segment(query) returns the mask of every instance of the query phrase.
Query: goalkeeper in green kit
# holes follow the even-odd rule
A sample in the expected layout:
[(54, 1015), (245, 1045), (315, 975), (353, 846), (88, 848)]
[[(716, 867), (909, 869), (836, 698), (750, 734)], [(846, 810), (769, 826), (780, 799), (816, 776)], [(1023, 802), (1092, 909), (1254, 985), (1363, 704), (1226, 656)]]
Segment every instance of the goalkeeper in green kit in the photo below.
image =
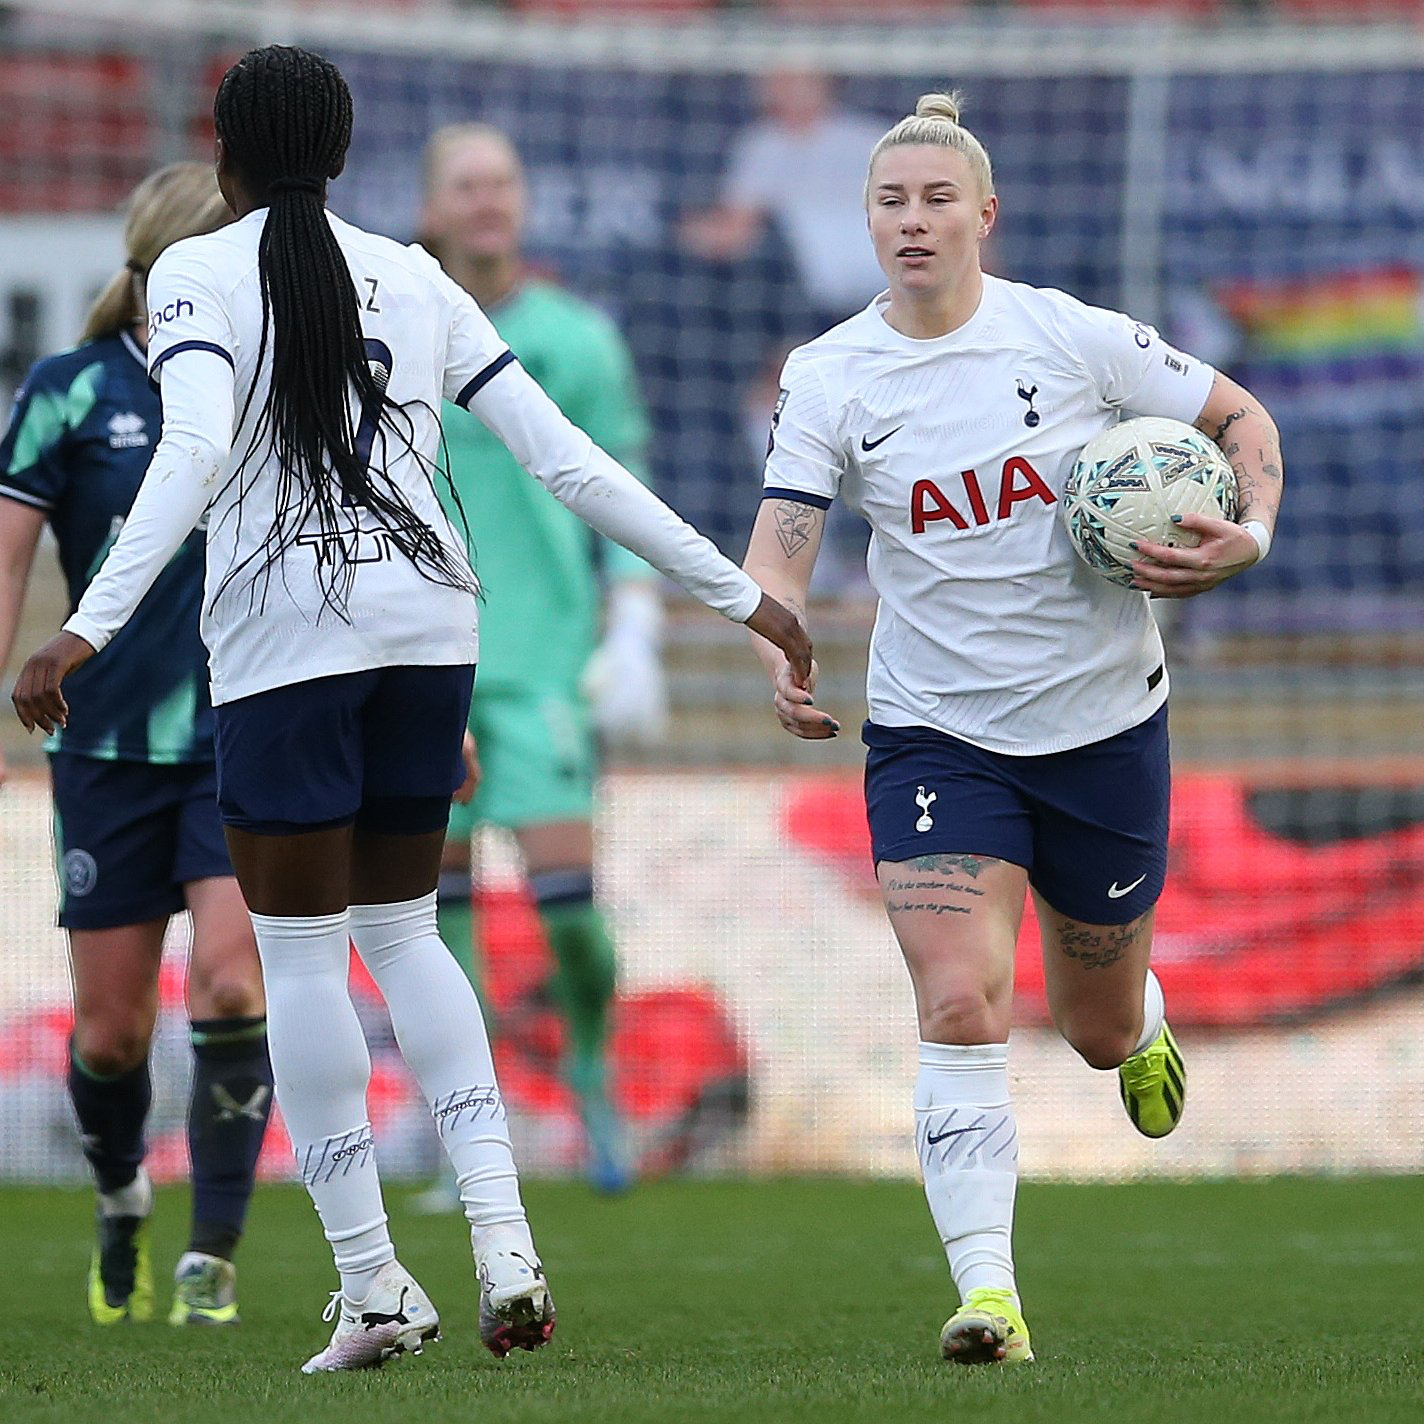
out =
[[(588, 1178), (599, 1190), (618, 1191), (632, 1183), (632, 1167), (623, 1127), (608, 1093), (607, 1039), (616, 975), (614, 945), (593, 897), (593, 793), (596, 770), (595, 730), (624, 741), (656, 738), (667, 716), (658, 650), (662, 613), (653, 570), (618, 545), (600, 539), (525, 473), (500, 442), (466, 411), (446, 403), (442, 416), (452, 478), (470, 531), (473, 561), (484, 589), (478, 670), (470, 720), (481, 774), (471, 802), (453, 807), (438, 895), (440, 932), (474, 979), (471, 839), (476, 826), (488, 823), (512, 831), (557, 968), (552, 987), (566, 1023), (565, 1077), (576, 1095), (586, 1132)], [(518, 155), (503, 132), (482, 124), (459, 124), (439, 130), (425, 147), (422, 240), (452, 278), (473, 295), (521, 363), (576, 425), (641, 477), (648, 428), (625, 345), (608, 318), (585, 302), (526, 273), (519, 250), (527, 191)]]

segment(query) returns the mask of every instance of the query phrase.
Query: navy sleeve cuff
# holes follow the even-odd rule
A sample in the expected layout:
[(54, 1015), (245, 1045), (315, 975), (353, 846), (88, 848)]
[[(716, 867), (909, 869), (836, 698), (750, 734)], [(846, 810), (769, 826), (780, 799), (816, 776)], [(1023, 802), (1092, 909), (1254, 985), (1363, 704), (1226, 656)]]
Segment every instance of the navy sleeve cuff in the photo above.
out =
[(456, 398), (456, 404), (466, 407), (470, 399), (496, 375), (516, 360), (514, 352), (507, 350), (485, 367), (462, 388)]
[(149, 371), (149, 383), (155, 390), (159, 390), (158, 373), (163, 363), (179, 353), (195, 350), (207, 351), (218, 355), (228, 362), (235, 370), (235, 362), (233, 356), (226, 349), (215, 343), (202, 340), (190, 340), (180, 342), (160, 354), (153, 362)]
[(824, 510), (830, 509), (834, 498), (793, 489), (778, 487), (764, 487), (763, 492), (763, 499), (782, 499), (795, 501)]
[(22, 490), (10, 485), (0, 482), (0, 496), (46, 511), (51, 511), (54, 507), (53, 503), (42, 498), (30, 492)]

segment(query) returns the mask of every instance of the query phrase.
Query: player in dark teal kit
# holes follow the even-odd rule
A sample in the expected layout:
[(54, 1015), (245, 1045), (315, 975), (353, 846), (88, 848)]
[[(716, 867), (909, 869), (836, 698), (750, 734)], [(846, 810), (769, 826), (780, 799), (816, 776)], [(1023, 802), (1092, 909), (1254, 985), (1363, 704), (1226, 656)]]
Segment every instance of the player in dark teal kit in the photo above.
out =
[[(261, 977), (251, 927), (226, 852), (217, 812), (207, 655), (197, 631), (204, 576), (204, 533), (192, 533), (124, 629), (66, 684), (71, 718), (47, 743), (52, 772), (60, 923), (68, 932), (76, 1003), (68, 1086), (99, 1192), (98, 1239), (89, 1281), (90, 1313), (98, 1324), (152, 1318), (154, 1293), (144, 1228), (153, 1196), (143, 1167), (145, 1122), (151, 1095), (148, 1060), (157, 1009), (157, 980), (163, 937), (170, 915), (188, 908), (195, 924), (188, 990), (196, 1068), (188, 1123), (194, 1193), (190, 1247), (178, 1264), (171, 1322), (223, 1324), (237, 1319), (232, 1255), (241, 1231), (272, 1098)], [(158, 440), (161, 410), (146, 371), (143, 284), (146, 268), (175, 240), (219, 227), (231, 217), (205, 165), (176, 163), (144, 180), (131, 199), (126, 233), (129, 263), (95, 304), (80, 346), (37, 363), (24, 382), (0, 450), (0, 664), (9, 652), (39, 534), (46, 521), (54, 534), (72, 605), (76, 603), (118, 536)]]

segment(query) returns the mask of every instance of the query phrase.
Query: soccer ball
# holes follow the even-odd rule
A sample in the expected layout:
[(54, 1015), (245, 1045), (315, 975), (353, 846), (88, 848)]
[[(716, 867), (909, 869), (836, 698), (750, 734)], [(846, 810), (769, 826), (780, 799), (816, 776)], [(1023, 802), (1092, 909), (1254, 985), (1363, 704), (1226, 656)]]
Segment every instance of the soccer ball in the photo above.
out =
[(1196, 428), (1172, 419), (1150, 417), (1125, 420), (1096, 437), (1083, 449), (1067, 482), (1061, 511), (1075, 550), (1097, 574), (1126, 587), (1133, 581), (1132, 561), (1139, 557), (1129, 546), (1134, 541), (1148, 541), (1169, 546), (1194, 546), (1200, 542), (1199, 536), (1172, 523), (1172, 515), (1193, 512), (1234, 521), (1239, 501), (1234, 471), (1220, 448)]

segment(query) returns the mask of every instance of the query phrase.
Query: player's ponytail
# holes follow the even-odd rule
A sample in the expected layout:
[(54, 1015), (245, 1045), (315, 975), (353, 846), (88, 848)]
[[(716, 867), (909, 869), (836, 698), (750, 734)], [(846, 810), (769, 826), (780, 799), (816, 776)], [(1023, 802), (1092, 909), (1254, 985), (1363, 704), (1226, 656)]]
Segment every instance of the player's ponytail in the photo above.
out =
[[(355, 509), (363, 510), (427, 579), (447, 586), (476, 589), (470, 568), (416, 512), (385, 468), (389, 432), (413, 452), (410, 415), (384, 395), (388, 372), (367, 352), (352, 275), (325, 213), (325, 184), (343, 169), (353, 122), (349, 87), (335, 66), (313, 53), (293, 47), (271, 46), (249, 52), (229, 69), (220, 83), (214, 105), (215, 126), (234, 168), (269, 209), (257, 248), (264, 316), (256, 361), (259, 372), (270, 340), (272, 377), (243, 466), (265, 437), (271, 444), (279, 481), (272, 527), (263, 549), (265, 572), (300, 535), (316, 536), (322, 551), (316, 566), (326, 603), (342, 618), (354, 571)], [(364, 421), (354, 427), (349, 396), (353, 386)], [(245, 420), (258, 386), (255, 375), (238, 424)]]
[(994, 193), (992, 168), (987, 151), (977, 137), (960, 123), (964, 96), (959, 91), (927, 93), (919, 98), (914, 113), (900, 120), (879, 140), (871, 154), (866, 185), (866, 200), (868, 205), (871, 187), (870, 178), (878, 158), (888, 148), (906, 145), (926, 145), (950, 148), (964, 155), (978, 180), (982, 198)]
[(114, 336), (144, 320), (146, 310), (142, 292), (147, 272), (159, 255), (170, 245), (186, 237), (211, 232), (232, 220), (232, 213), (219, 192), (211, 165), (180, 161), (166, 166), (145, 177), (133, 191), (127, 203), (124, 236), (126, 266), (108, 282), (89, 310), (80, 339), (87, 342)]

